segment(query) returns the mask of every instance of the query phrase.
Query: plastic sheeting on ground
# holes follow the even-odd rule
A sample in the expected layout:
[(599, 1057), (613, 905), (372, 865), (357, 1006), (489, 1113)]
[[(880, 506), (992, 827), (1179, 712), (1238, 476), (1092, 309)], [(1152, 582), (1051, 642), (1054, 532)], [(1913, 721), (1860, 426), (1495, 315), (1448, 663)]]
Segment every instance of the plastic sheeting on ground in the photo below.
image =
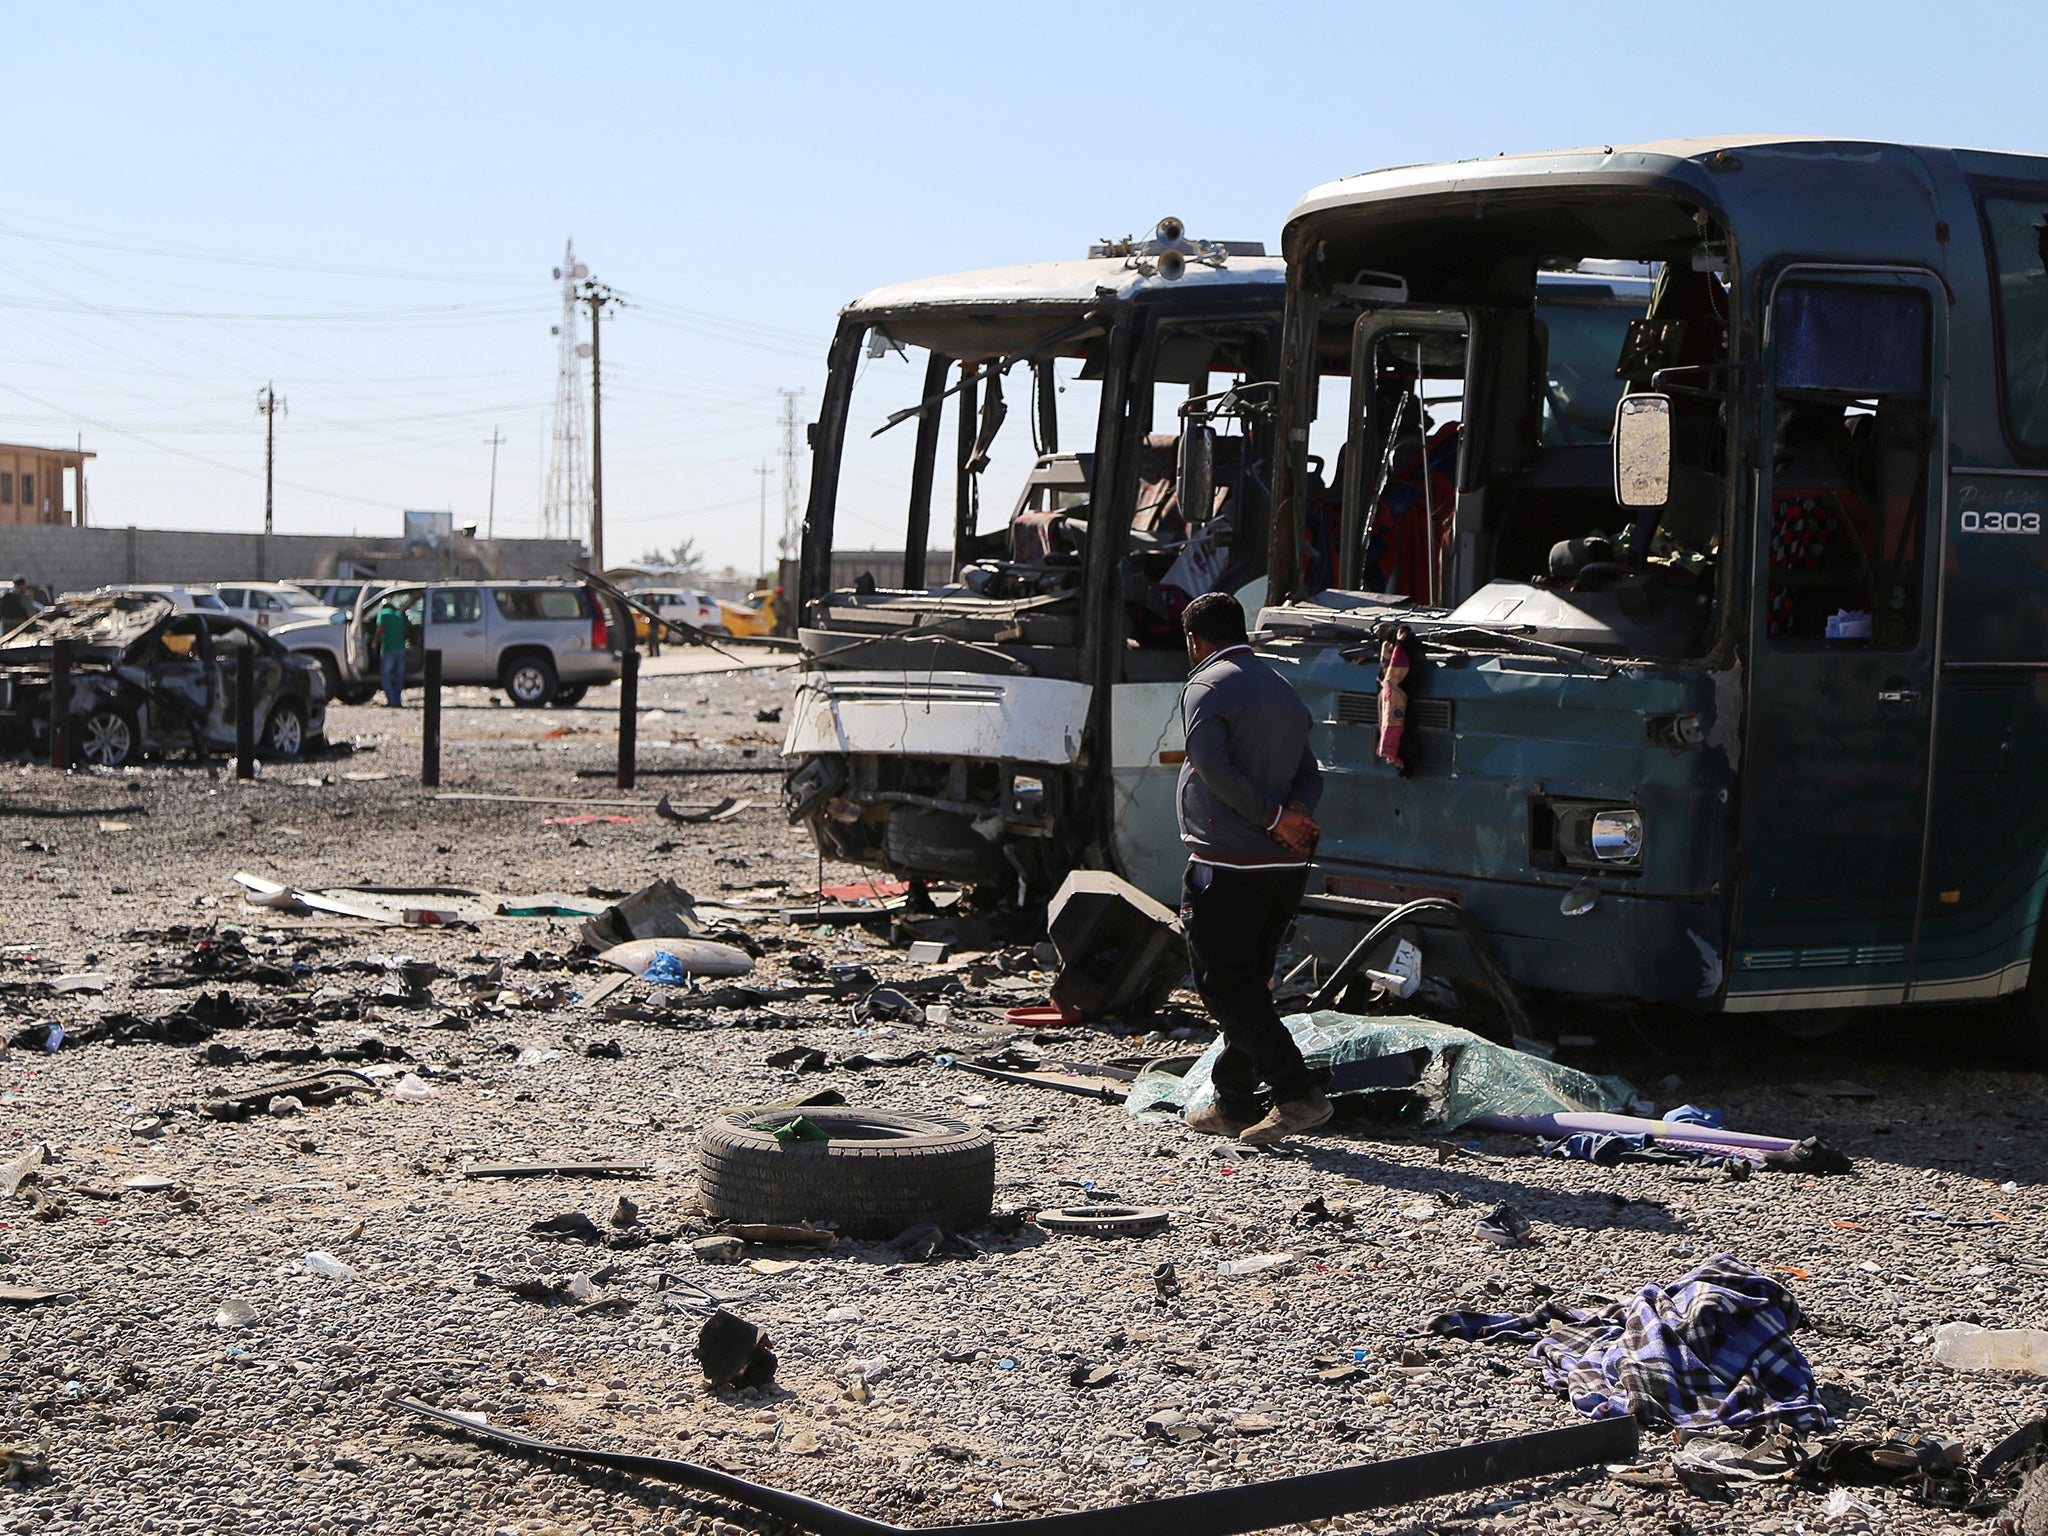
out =
[[(1288, 1016), (1285, 1022), (1311, 1067), (1329, 1072), (1328, 1092), (1367, 1117), (1423, 1131), (1451, 1131), (1484, 1114), (1542, 1114), (1573, 1111), (1615, 1111), (1626, 1107), (1634, 1091), (1619, 1077), (1593, 1075), (1497, 1044), (1467, 1030), (1413, 1016), (1365, 1017), (1330, 1011)], [(1166, 1119), (1212, 1099), (1211, 1074), (1223, 1047), (1220, 1040), (1199, 1058), (1155, 1063), (1140, 1074), (1126, 1100), (1126, 1111), (1139, 1118)]]

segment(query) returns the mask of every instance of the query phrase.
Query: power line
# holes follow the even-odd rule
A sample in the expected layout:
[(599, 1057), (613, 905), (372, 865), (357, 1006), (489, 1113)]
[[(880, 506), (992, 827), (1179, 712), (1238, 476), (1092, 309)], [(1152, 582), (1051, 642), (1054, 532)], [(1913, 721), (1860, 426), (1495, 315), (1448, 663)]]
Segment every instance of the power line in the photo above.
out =
[(505, 276), (462, 276), (304, 262), (288, 259), (237, 256), (43, 234), (0, 225), (0, 236), (48, 244), (222, 265), (408, 281), (422, 281), (480, 285), (534, 287), (535, 279)]
[[(1, 380), (0, 389), (26, 400), (67, 420), (94, 426), (96, 430), (108, 432), (135, 441), (160, 452), (194, 461), (208, 467), (234, 474), (254, 476), (256, 471), (162, 443), (128, 429), (65, 408)], [(286, 488), (325, 498), (347, 501), (388, 510), (391, 503), (286, 481)]]
[(203, 311), (94, 304), (88, 301), (52, 301), (0, 294), (0, 308), (52, 313), (94, 314), (111, 318), (165, 319), (214, 323), (259, 323), (314, 324), (366, 322), (373, 323), (414, 323), (431, 317), (495, 319), (534, 314), (531, 303), (495, 304), (455, 304), (358, 311), (268, 312)]

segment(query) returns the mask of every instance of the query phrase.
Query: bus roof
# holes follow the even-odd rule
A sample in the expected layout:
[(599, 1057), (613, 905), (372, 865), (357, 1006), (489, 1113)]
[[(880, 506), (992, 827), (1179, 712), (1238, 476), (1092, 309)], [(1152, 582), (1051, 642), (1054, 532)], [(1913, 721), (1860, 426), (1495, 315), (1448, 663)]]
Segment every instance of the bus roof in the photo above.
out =
[(1637, 145), (1601, 146), (1384, 169), (1342, 178), (1309, 190), (1286, 220), (1290, 247), (1298, 225), (1330, 214), (1415, 199), (1543, 189), (1564, 182), (1692, 195), (1710, 206), (1731, 206), (1779, 197), (1824, 175), (1835, 178), (1861, 170), (1890, 179), (1909, 164), (1923, 182), (1942, 161), (1966, 174), (2016, 176), (2048, 180), (2048, 157), (1820, 137), (1740, 135), (1651, 141)]
[(1172, 280), (1138, 271), (1127, 257), (1080, 258), (977, 270), (892, 284), (871, 290), (845, 307), (842, 318), (878, 317), (950, 309), (977, 309), (1002, 306), (1077, 305), (1108, 298), (1129, 301), (1142, 295), (1219, 290), (1237, 286), (1284, 284), (1285, 263), (1277, 257), (1235, 256), (1219, 268), (1190, 263), (1182, 277)]

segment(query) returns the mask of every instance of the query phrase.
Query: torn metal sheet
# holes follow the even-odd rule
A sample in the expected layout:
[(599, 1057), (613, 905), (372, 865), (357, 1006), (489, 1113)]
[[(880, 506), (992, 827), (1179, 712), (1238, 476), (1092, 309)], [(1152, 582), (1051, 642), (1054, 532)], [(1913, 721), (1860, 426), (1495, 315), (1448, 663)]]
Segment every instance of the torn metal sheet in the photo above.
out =
[(1640, 1435), (1632, 1418), (1609, 1419), (1510, 1439), (1149, 1501), (1021, 1519), (907, 1527), (873, 1519), (797, 1494), (756, 1484), (727, 1472), (674, 1459), (549, 1442), (402, 1396), (393, 1405), (491, 1444), (603, 1467), (704, 1491), (826, 1536), (912, 1536), (913, 1532), (944, 1531), (953, 1536), (1129, 1536), (1134, 1528), (1176, 1532), (1176, 1536), (1229, 1536), (1387, 1507), (1634, 1458)]
[[(663, 796), (661, 802), (652, 802), (641, 799), (628, 799), (551, 796), (547, 797), (477, 792), (438, 792), (430, 797), (437, 801), (450, 801), (516, 804), (550, 807), (568, 806), (594, 810), (631, 810), (658, 811), (669, 797)], [(730, 796), (706, 806), (684, 805), (677, 810), (715, 812), (735, 803)], [(708, 816), (688, 819), (712, 819)]]
[(695, 897), (671, 879), (662, 878), (621, 899), (581, 925), (580, 936), (592, 949), (603, 950), (635, 940), (687, 939), (701, 931), (703, 926), (695, 911)]
[(1137, 1076), (1134, 1071), (1083, 1063), (1047, 1062), (1038, 1070), (1018, 1071), (987, 1067), (946, 1053), (933, 1058), (939, 1065), (1006, 1082), (1051, 1089), (1110, 1102), (1123, 1102)]
[(466, 1179), (540, 1177), (549, 1176), (598, 1177), (615, 1175), (638, 1177), (652, 1175), (654, 1164), (645, 1162), (552, 1162), (539, 1161), (465, 1166), (460, 1175)]
[(75, 1291), (58, 1290), (10, 1285), (0, 1285), (0, 1305), (32, 1306), (55, 1302), (75, 1302), (79, 1298)]
[(708, 807), (676, 806), (665, 793), (655, 805), (657, 816), (667, 821), (685, 824), (702, 824), (729, 820), (751, 806), (752, 800), (728, 796)]

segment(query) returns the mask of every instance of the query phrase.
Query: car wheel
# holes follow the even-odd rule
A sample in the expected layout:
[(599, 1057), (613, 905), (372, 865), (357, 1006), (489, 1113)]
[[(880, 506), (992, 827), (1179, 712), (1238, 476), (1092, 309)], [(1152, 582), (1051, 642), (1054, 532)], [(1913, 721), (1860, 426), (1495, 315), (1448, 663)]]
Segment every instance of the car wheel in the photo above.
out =
[(526, 708), (545, 706), (554, 697), (558, 687), (556, 670), (551, 660), (540, 655), (526, 655), (515, 660), (506, 666), (502, 685), (515, 706)]
[(733, 631), (723, 623), (711, 625), (706, 632), (714, 637), (722, 639), (733, 639)]
[(262, 745), (267, 756), (283, 759), (295, 759), (304, 751), (306, 739), (304, 718), (298, 706), (288, 701), (280, 701), (272, 709), (265, 723)]
[(339, 665), (333, 657), (324, 653), (319, 653), (316, 657), (323, 679), (326, 698), (331, 701), (342, 699), (344, 687)]
[(339, 697), (339, 702), (353, 706), (365, 704), (377, 694), (376, 685), (366, 685), (358, 684), (345, 687)]
[(589, 690), (589, 684), (578, 684), (558, 687), (551, 702), (556, 707), (572, 707), (580, 703)]
[(127, 766), (140, 757), (140, 739), (135, 717), (127, 711), (107, 706), (73, 718), (70, 725), (74, 760), (99, 767), (118, 768)]

